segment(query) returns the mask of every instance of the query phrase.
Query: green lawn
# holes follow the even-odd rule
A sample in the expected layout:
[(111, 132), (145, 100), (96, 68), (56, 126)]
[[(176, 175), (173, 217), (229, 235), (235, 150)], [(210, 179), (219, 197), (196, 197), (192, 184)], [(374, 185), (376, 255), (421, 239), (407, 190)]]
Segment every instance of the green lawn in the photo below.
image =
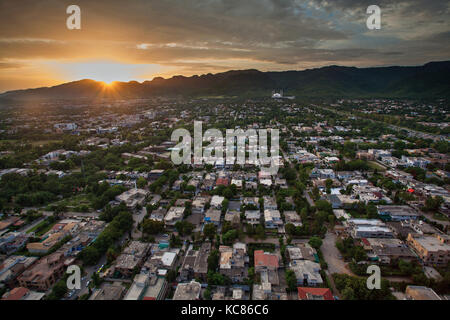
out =
[(88, 195), (86, 194), (80, 194), (75, 196), (65, 199), (52, 203), (51, 205), (63, 205), (69, 208), (79, 207), (80, 206), (85, 205), (90, 208), (91, 202)]
[(28, 233), (35, 232), (35, 234), (37, 237), (41, 236), (50, 230), (56, 223), (57, 222), (49, 223), (49, 222), (46, 218), (45, 220), (41, 222), (26, 232)]
[(377, 169), (377, 171), (382, 172), (386, 171), (386, 169), (377, 163), (373, 161), (368, 161), (368, 166), (372, 169)]
[(433, 216), (434, 219), (441, 221), (447, 221), (449, 220), (448, 217), (443, 214), (439, 213), (434, 213)]

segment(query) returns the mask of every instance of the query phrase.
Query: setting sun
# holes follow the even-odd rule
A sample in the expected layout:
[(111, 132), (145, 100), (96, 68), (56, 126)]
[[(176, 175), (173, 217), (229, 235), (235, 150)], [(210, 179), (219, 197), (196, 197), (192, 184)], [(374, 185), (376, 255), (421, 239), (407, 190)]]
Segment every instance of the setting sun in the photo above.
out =
[(86, 62), (73, 62), (69, 63), (55, 62), (49, 62), (48, 64), (55, 72), (59, 74), (61, 78), (74, 79), (90, 79), (103, 82), (106, 84), (110, 85), (115, 81), (127, 82), (132, 80), (141, 81), (152, 77), (153, 74), (158, 73), (163, 69), (159, 65), (149, 64), (129, 64), (112, 61), (90, 61)]

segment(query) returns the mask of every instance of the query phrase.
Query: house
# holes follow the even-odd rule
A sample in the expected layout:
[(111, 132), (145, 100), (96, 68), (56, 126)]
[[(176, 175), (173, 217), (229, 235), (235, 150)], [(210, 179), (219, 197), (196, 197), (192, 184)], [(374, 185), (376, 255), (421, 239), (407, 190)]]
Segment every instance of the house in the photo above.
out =
[(164, 222), (166, 226), (171, 226), (171, 227), (175, 226), (176, 222), (181, 221), (183, 218), (185, 210), (185, 207), (176, 207), (174, 206), (170, 208), (164, 218)]
[(301, 300), (335, 300), (330, 289), (328, 288), (316, 288), (302, 287), (298, 287), (298, 299)]
[(432, 289), (424, 286), (418, 286), (408, 285), (405, 290), (405, 294), (408, 300), (442, 300), (440, 296)]
[(156, 180), (163, 175), (164, 171), (165, 170), (159, 169), (153, 169), (155, 170), (151, 170), (148, 174), (148, 179), (151, 180)]
[(65, 273), (64, 256), (62, 253), (56, 252), (52, 254), (42, 258), (32, 266), (28, 269), (23, 272), (18, 278), (19, 285), (26, 288), (39, 291), (46, 291), (52, 287), (59, 279)]
[(16, 279), (23, 271), (27, 269), (35, 263), (39, 259), (36, 257), (31, 257), (11, 255), (0, 263), (0, 286), (7, 286), (11, 288), (15, 287), (16, 283)]
[(316, 178), (325, 179), (329, 179), (327, 178), (333, 179), (336, 177), (334, 171), (331, 169), (321, 169), (315, 168), (311, 171), (310, 176), (312, 178)]
[(243, 205), (246, 206), (252, 206), (260, 210), (259, 199), (258, 197), (244, 197), (243, 200)]
[(25, 246), (25, 245), (32, 236), (33, 235), (21, 232), (10, 232), (5, 234), (0, 237), (0, 252), (4, 253), (8, 255), (12, 254), (20, 249)]
[(288, 223), (292, 224), (296, 227), (301, 227), (302, 225), (301, 219), (299, 215), (296, 211), (285, 211), (284, 214), (285, 220), (285, 224), (289, 224)]
[(230, 182), (228, 178), (218, 178), (216, 181), (216, 187), (221, 186), (225, 186), (225, 187), (229, 185), (230, 183)]
[(221, 196), (215, 195), (211, 198), (211, 204), (210, 202), (211, 207), (215, 208), (216, 209), (220, 209), (222, 208), (222, 204), (225, 198)]
[(115, 200), (119, 202), (124, 202), (128, 208), (133, 209), (134, 209), (139, 205), (143, 205), (147, 196), (149, 192), (143, 189), (132, 188), (117, 196), (116, 196)]
[(198, 250), (194, 250), (193, 246), (190, 246), (184, 260), (180, 270), (180, 277), (181, 281), (186, 281), (190, 280), (194, 278), (199, 278), (206, 281), (207, 273), (208, 269), (207, 268), (208, 264), (207, 262), (211, 249), (211, 242), (204, 242)]
[(348, 220), (349, 233), (355, 238), (394, 238), (393, 231), (387, 227), (385, 223), (377, 219), (352, 219)]
[(260, 284), (254, 284), (252, 290), (252, 300), (288, 300), (288, 298), (286, 292), (280, 292), (282, 291), (275, 292), (272, 288), (272, 284), (269, 282), (263, 282)]
[(289, 268), (294, 272), (297, 280), (297, 284), (300, 286), (318, 286), (324, 283), (320, 274), (320, 264), (318, 263), (307, 260), (292, 260), (289, 264)]
[(46, 253), (51, 249), (61, 240), (66, 236), (69, 234), (65, 232), (55, 232), (50, 234), (45, 238), (45, 239), (38, 242), (36, 242), (28, 243), (26, 247), (30, 253), (44, 254)]
[(228, 210), (225, 214), (224, 220), (229, 222), (235, 225), (239, 225), (240, 221), (240, 212), (238, 211), (232, 210)]
[(114, 270), (122, 275), (126, 277), (130, 277), (135, 270), (142, 267), (149, 253), (150, 249), (150, 244), (137, 241), (131, 241), (129, 245), (124, 249), (121, 255), (117, 258), (114, 266)]
[(195, 197), (192, 203), (192, 213), (199, 213), (203, 215), (206, 204), (209, 202), (210, 198), (208, 197), (202, 197), (198, 196), (196, 197)]
[(232, 179), (231, 181), (231, 185), (233, 185), (233, 184), (237, 186), (235, 187), (239, 190), (242, 189), (243, 185), (243, 181), (240, 179)]
[(18, 287), (14, 288), (10, 291), (8, 293), (4, 294), (1, 300), (42, 300), (45, 295), (45, 293), (40, 293), (29, 289), (24, 287)]
[(260, 222), (261, 212), (258, 210), (246, 210), (245, 213), (245, 218), (247, 223), (250, 224), (255, 225), (260, 224)]
[(146, 289), (149, 285), (150, 275), (145, 273), (140, 273), (135, 276), (132, 283), (123, 300), (141, 300)]
[(118, 283), (106, 283), (102, 284), (101, 288), (95, 290), (89, 298), (89, 300), (121, 300), (123, 296), (125, 289), (120, 282)]
[(262, 284), (263, 283), (268, 283), (274, 285), (279, 285), (278, 271), (279, 265), (279, 259), (278, 255), (267, 252), (260, 250), (255, 250), (254, 253), (254, 264), (255, 272), (260, 274)]
[(392, 221), (417, 220), (419, 215), (414, 209), (406, 205), (377, 205), (378, 214), (379, 214), (383, 220)]
[(398, 239), (371, 238), (364, 238), (361, 240), (365, 243), (365, 247), (369, 250), (368, 256), (380, 262), (380, 263), (389, 264), (392, 260), (396, 260), (400, 259), (406, 261), (413, 261), (418, 260), (416, 256), (406, 244), (402, 241)]
[(246, 263), (248, 261), (246, 245), (245, 243), (235, 243), (232, 248), (228, 246), (220, 246), (219, 249), (220, 254), (219, 267), (219, 272), (224, 275), (230, 278), (234, 282), (242, 282), (248, 275)]
[(275, 185), (281, 188), (282, 189), (287, 189), (288, 187), (286, 179), (284, 179), (276, 178), (275, 181)]
[(359, 200), (353, 197), (348, 195), (338, 194), (332, 194), (327, 196), (329, 201), (331, 204), (333, 209), (346, 208), (350, 208), (354, 204), (358, 203), (360, 201)]
[(202, 279), (206, 281), (208, 270), (208, 258), (210, 254), (211, 250), (211, 243), (209, 242), (204, 242), (200, 248), (196, 259), (194, 263), (194, 266), (193, 271), (194, 277)]
[(187, 283), (179, 283), (177, 287), (173, 296), (173, 300), (198, 300), (200, 297), (201, 285), (199, 282), (192, 280), (191, 282)]
[(263, 196), (264, 209), (277, 210), (278, 208), (275, 197), (265, 196)]
[(409, 234), (407, 240), (408, 245), (417, 253), (424, 264), (429, 266), (433, 265), (446, 266), (450, 259), (450, 237), (446, 235), (434, 234), (436, 235), (427, 235)]
[(204, 219), (205, 223), (212, 223), (218, 226), (220, 225), (221, 217), (221, 211), (217, 209), (211, 208), (206, 211)]
[(280, 212), (278, 210), (266, 209), (265, 208), (264, 213), (265, 227), (269, 229), (277, 228), (283, 225), (283, 221), (282, 221)]
[(288, 260), (288, 261), (301, 260), (309, 260), (314, 262), (318, 262), (318, 258), (316, 250), (313, 248), (307, 243), (299, 243), (295, 246), (288, 246), (286, 249), (286, 256)]
[(267, 252), (262, 251), (264, 250), (257, 250), (255, 251), (254, 252), (254, 258), (255, 270), (259, 270), (268, 269), (277, 270), (279, 267), (279, 260), (278, 255)]
[(160, 207), (157, 209), (152, 211), (150, 215), (150, 219), (153, 220), (160, 221), (158, 222), (163, 222), (164, 220), (164, 218), (167, 212), (167, 209), (163, 208), (164, 207)]

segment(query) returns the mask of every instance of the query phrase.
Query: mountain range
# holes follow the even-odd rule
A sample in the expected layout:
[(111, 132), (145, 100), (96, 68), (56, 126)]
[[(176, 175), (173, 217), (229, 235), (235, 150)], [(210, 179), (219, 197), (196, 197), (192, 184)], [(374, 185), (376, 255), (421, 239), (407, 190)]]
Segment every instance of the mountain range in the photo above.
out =
[(421, 66), (400, 66), (361, 68), (352, 67), (333, 66), (297, 71), (263, 72), (254, 69), (244, 70), (235, 70), (214, 74), (195, 75), (189, 77), (177, 76), (167, 79), (159, 77), (140, 83), (135, 81), (125, 82), (116, 82), (111, 86), (107, 86), (102, 82), (87, 79), (66, 83), (51, 87), (10, 91), (0, 94), (0, 101), (40, 99), (115, 98), (146, 98), (158, 96), (180, 96), (191, 97), (224, 96), (260, 97), (269, 96), (273, 90), (284, 90), (285, 95), (294, 95), (298, 97), (319, 98), (443, 98), (450, 98), (450, 60), (449, 61), (431, 62)]

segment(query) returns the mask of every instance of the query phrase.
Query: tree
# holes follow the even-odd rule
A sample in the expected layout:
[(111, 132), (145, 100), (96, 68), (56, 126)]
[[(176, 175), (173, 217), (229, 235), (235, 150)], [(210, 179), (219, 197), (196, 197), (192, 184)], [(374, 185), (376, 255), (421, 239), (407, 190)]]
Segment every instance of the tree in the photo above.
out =
[(89, 265), (93, 265), (97, 262), (100, 257), (100, 255), (97, 249), (93, 246), (87, 246), (82, 252), (81, 258), (84, 264)]
[(287, 223), (285, 226), (285, 230), (288, 235), (295, 235), (296, 228), (295, 227), (292, 223)]
[(227, 231), (222, 237), (222, 240), (225, 245), (231, 245), (233, 242), (238, 236), (238, 231), (235, 229)]
[(208, 287), (207, 287), (204, 292), (203, 297), (206, 300), (211, 300), (211, 289)]
[(333, 180), (329, 178), (325, 180), (325, 185), (327, 189), (330, 189), (331, 188), (333, 184)]
[(219, 260), (220, 258), (219, 251), (215, 249), (211, 251), (209, 256), (208, 257), (207, 261), (208, 265), (208, 271), (210, 271), (215, 272), (219, 266)]
[(140, 176), (137, 180), (136, 184), (138, 188), (144, 188), (147, 184), (147, 180), (145, 178), (141, 177)]
[(95, 271), (92, 275), (92, 279), (94, 286), (98, 287), (101, 283), (101, 279), (98, 273), (96, 272)]
[(308, 243), (312, 246), (310, 247), (316, 248), (314, 249), (319, 249), (321, 247), (322, 243), (322, 239), (318, 237), (314, 236), (310, 238)]
[(142, 231), (147, 234), (152, 235), (158, 234), (163, 232), (164, 230), (164, 222), (150, 219), (147, 219), (143, 221), (142, 226)]
[(426, 212), (433, 211), (437, 211), (440, 207), (444, 201), (442, 197), (438, 196), (434, 196), (436, 197), (428, 197), (425, 202), (424, 211), (428, 211)]
[(172, 283), (176, 279), (177, 273), (176, 271), (171, 269), (172, 270), (169, 270), (166, 276), (166, 279), (168, 283)]
[(289, 167), (284, 170), (284, 178), (289, 181), (292, 181), (296, 179), (297, 178), (297, 174), (295, 170), (293, 168), (289, 168)]
[(354, 294), (354, 290), (350, 287), (346, 287), (342, 292), (342, 296), (344, 300), (354, 300), (355, 298)]
[(317, 187), (316, 185), (312, 190), (312, 193), (314, 200), (318, 200), (320, 196), (320, 192), (318, 188)]
[(297, 285), (297, 280), (294, 271), (290, 270), (287, 270), (285, 274), (286, 274), (286, 281), (289, 291), (293, 291), (296, 289)]
[(177, 223), (176, 221), (175, 227), (180, 234), (184, 236), (185, 235), (190, 235), (192, 231), (195, 227), (193, 224), (187, 221), (178, 221)]
[(52, 291), (48, 298), (51, 300), (59, 300), (64, 297), (64, 296), (67, 292), (68, 291), (67, 286), (64, 280), (64, 279), (57, 282), (52, 289)]
[(217, 227), (213, 224), (211, 223), (209, 223), (205, 225), (203, 231), (204, 235), (211, 240), (213, 239), (217, 231)]
[(378, 218), (378, 211), (375, 205), (371, 204), (370, 204), (366, 207), (367, 217), (370, 219), (374, 219)]
[(325, 200), (319, 200), (315, 202), (316, 209), (319, 211), (323, 211), (329, 214), (333, 214), (333, 211), (331, 203)]

